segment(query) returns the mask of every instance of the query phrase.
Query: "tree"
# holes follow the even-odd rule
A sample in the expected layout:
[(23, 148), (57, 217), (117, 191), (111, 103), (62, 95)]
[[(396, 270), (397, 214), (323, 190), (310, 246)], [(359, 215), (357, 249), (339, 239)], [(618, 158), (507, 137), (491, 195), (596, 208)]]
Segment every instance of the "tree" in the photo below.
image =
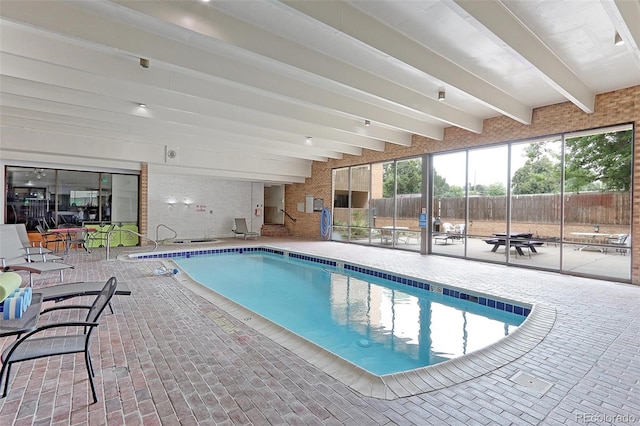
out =
[(434, 190), (433, 188), (435, 198), (441, 198), (446, 196), (449, 191), (450, 187), (445, 178), (438, 174), (435, 169), (433, 172), (433, 184)]
[[(397, 177), (397, 194), (420, 194), (422, 181), (422, 161), (417, 159), (398, 161), (394, 163), (388, 163), (384, 165), (383, 178), (383, 198), (390, 198), (394, 197), (395, 181)], [(397, 174), (395, 173), (396, 169), (397, 164)]]
[(524, 155), (527, 159), (524, 165), (514, 173), (511, 184), (513, 195), (556, 193), (560, 191), (561, 173), (560, 152), (549, 147), (547, 140), (542, 142), (532, 143), (525, 148)]
[(567, 191), (576, 192), (587, 189), (595, 187), (603, 191), (629, 191), (631, 187), (632, 141), (632, 130), (604, 133), (567, 139), (565, 150), (565, 178)]
[(507, 194), (506, 188), (504, 184), (500, 182), (496, 182), (496, 183), (491, 184), (488, 186), (486, 191), (487, 195), (492, 196), (503, 196)]
[(557, 193), (560, 191), (560, 181), (559, 177), (560, 171), (560, 166), (558, 162), (555, 163), (547, 157), (542, 157), (534, 161), (529, 160), (519, 169), (515, 172), (512, 181), (512, 193), (516, 195), (529, 194), (534, 194)]

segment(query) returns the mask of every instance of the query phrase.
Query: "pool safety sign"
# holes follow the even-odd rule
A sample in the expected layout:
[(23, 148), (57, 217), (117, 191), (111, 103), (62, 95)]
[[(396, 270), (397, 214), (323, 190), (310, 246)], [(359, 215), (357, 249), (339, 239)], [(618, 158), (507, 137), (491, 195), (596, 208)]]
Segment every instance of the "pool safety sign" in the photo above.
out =
[(426, 228), (427, 226), (427, 215), (426, 213), (423, 213), (419, 214), (419, 227), (422, 228)]

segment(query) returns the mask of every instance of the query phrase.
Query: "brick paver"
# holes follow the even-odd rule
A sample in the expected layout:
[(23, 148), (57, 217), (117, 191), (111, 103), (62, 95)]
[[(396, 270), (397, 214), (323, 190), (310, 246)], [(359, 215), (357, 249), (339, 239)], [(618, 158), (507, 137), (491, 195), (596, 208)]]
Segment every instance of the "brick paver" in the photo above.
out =
[[(0, 424), (110, 424), (142, 425), (205, 424), (305, 424), (341, 425), (434, 424), (523, 425), (550, 424), (622, 424), (631, 420), (640, 421), (640, 321), (634, 316), (640, 297), (640, 287), (610, 282), (448, 258), (337, 243), (263, 238), (255, 242), (225, 240), (222, 244), (268, 244), (323, 256), (334, 257), (456, 286), (553, 307), (558, 315), (548, 336), (527, 354), (503, 367), (482, 376), (444, 389), (389, 401), (362, 396), (192, 292), (171, 277), (159, 277), (152, 274), (160, 262), (104, 261), (104, 250), (97, 249), (90, 255), (74, 253), (65, 259), (77, 267), (66, 274), (66, 281), (102, 281), (113, 275), (129, 284), (134, 294), (130, 297), (115, 297), (113, 314), (105, 313), (91, 344), (99, 402), (93, 405), (82, 356), (67, 356), (21, 363), (13, 371), (8, 398), (0, 399)], [(510, 380), (520, 370), (553, 384), (543, 395)], [(35, 278), (35, 287), (56, 284), (56, 275)], [(48, 315), (49, 321), (72, 318), (70, 311)], [(14, 339), (0, 339), (3, 349)]]

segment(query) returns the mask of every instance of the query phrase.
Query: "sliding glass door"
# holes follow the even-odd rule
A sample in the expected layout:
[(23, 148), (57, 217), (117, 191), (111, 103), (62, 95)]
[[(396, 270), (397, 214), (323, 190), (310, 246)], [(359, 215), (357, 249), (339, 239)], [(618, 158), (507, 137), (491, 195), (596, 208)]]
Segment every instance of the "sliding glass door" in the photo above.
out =
[(348, 241), (353, 243), (372, 245), (416, 251), (420, 250), (421, 238), (418, 217), (423, 208), (422, 193), (422, 157), (411, 158), (363, 165), (333, 170), (333, 228), (332, 239), (336, 241)]
[[(628, 281), (631, 275), (631, 198), (633, 142), (633, 128), (626, 126), (581, 132), (450, 153), (432, 155), (433, 198), (431, 210), (434, 218), (430, 252), (581, 275), (604, 277)], [(457, 243), (460, 236), (466, 244)]]
[(515, 241), (514, 256), (510, 257), (509, 262), (527, 266), (532, 265), (547, 269), (558, 270), (560, 266), (559, 243), (561, 238), (562, 186), (562, 141), (558, 137), (521, 143), (511, 144), (510, 168), (511, 172), (510, 221), (512, 233), (526, 233), (525, 237)]
[[(493, 261), (505, 261), (510, 252), (506, 243), (508, 229), (507, 222), (507, 201), (506, 196), (508, 184), (508, 145), (492, 147), (468, 151), (468, 181), (467, 186), (468, 212), (468, 228), (467, 233), (471, 242), (467, 245), (467, 257)], [(521, 232), (521, 229), (515, 229), (510, 232)]]

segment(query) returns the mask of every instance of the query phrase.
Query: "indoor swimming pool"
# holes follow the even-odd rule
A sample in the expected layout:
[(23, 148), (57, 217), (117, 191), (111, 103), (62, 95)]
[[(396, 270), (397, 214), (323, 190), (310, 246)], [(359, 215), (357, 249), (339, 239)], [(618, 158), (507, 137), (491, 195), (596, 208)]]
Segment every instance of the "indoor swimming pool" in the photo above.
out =
[(173, 258), (181, 269), (201, 284), (263, 317), (320, 346), (346, 360), (376, 375), (392, 374), (440, 363), (488, 346), (513, 332), (525, 320), (530, 308), (512, 303), (467, 294), (430, 283), (421, 282), (355, 267), (349, 268), (338, 262), (286, 253), (261, 250), (246, 250), (213, 254), (193, 255)]

